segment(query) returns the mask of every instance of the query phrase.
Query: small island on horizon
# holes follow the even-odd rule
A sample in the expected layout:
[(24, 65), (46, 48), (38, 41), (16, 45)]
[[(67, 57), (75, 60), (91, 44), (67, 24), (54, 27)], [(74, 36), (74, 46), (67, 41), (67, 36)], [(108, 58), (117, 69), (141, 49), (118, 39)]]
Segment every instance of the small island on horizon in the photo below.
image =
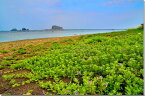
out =
[(63, 27), (57, 26), (58, 25), (53, 25), (51, 30), (63, 30)]
[[(63, 30), (63, 27), (57, 26), (58, 25), (53, 25), (51, 29), (44, 29), (47, 30)], [(30, 31), (30, 30), (26, 28), (22, 28), (21, 30), (16, 29), (18, 28), (14, 28), (9, 31), (24, 31), (22, 32)], [(32, 31), (32, 30), (31, 29), (31, 31)]]
[[(63, 27), (56, 25), (52, 25), (51, 29), (44, 29), (40, 30), (42, 29), (38, 30), (32, 30), (27, 28), (23, 28), (19, 30), (16, 28), (11, 29), (10, 31), (14, 31), (12, 32), (17, 31), (23, 32), (34, 31), (46, 31), (50, 30), (53, 31), (66, 30), (89, 30), (87, 29), (64, 29)], [(89, 29), (92, 30), (127, 30), (123, 28), (121, 29), (114, 29), (110, 28), (106, 28), (104, 29)], [(143, 26), (143, 24), (140, 25)], [(129, 27), (128, 29), (130, 29)]]

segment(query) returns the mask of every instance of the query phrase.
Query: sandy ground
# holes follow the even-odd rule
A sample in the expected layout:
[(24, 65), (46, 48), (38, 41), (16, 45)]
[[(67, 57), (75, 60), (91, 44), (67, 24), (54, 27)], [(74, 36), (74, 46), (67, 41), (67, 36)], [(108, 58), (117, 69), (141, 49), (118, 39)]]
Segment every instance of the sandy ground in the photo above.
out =
[(76, 35), (78, 36), (72, 36), (64, 37), (60, 37), (46, 38), (31, 39), (24, 40), (14, 41), (8, 42), (4, 42), (0, 43), (0, 50), (9, 50), (15, 48), (23, 47), (31, 44), (33, 45), (37, 45), (42, 44), (46, 42), (59, 41), (66, 39), (73, 38), (71, 39), (76, 39), (81, 35)]

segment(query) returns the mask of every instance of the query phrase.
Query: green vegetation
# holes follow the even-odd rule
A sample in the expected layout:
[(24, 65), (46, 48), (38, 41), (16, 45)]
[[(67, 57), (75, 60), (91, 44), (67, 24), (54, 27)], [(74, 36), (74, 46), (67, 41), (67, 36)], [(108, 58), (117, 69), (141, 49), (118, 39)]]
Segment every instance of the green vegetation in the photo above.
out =
[(141, 24), (141, 25), (136, 28), (138, 29), (143, 29), (144, 28), (144, 24)]
[(28, 47), (32, 48), (34, 46), (31, 44), (26, 47)]
[(3, 95), (11, 95), (11, 93), (6, 93)]
[(0, 53), (8, 53), (8, 51), (6, 50), (0, 50)]
[(19, 48), (17, 51), (18, 54), (26, 54), (27, 52), (25, 48)]
[(81, 35), (83, 36), (79, 36), (78, 39), (79, 40), (83, 39), (85, 36)]
[(6, 66), (12, 63), (10, 62), (12, 61), (3, 60), (1, 63), (1, 65)]
[(74, 40), (72, 39), (67, 39), (60, 41), (60, 43), (70, 42)]
[[(12, 87), (21, 86), (27, 83), (36, 82), (40, 85), (39, 86), (49, 91), (45, 94), (52, 94), (50, 92), (60, 95), (143, 95), (143, 31), (142, 27), (137, 29), (130, 29), (126, 31), (107, 33), (93, 34), (84, 36), (80, 36), (77, 40), (69, 39), (64, 40), (59, 42), (53, 41), (51, 47), (46, 47), (43, 45), (35, 46), (32, 51), (38, 51), (38, 54), (35, 56), (31, 55), (30, 54), (31, 58), (26, 58), (15, 63), (10, 65), (10, 67), (16, 70), (21, 70), (26, 69), (31, 72), (27, 72), (19, 74), (3, 75), (6, 80), (11, 80), (10, 83), (13, 84)], [(16, 60), (16, 58), (11, 57), (7, 57), (1, 64), (5, 66), (10, 64), (10, 61), (6, 60)], [(28, 78), (28, 80), (24, 81), (20, 84), (15, 82), (14, 78)], [(25, 55), (27, 52), (25, 48), (20, 48), (17, 52)], [(60, 45), (65, 42), (69, 42), (68, 44)], [(49, 81), (50, 78), (55, 81)], [(41, 81), (45, 79), (47, 82)], [(64, 82), (66, 80), (69, 82)], [(48, 43), (43, 43), (46, 44)], [(33, 46), (28, 46), (31, 47)]]
[(48, 44), (52, 42), (48, 41), (46, 42), (44, 42), (44, 44)]
[(28, 90), (28, 93), (32, 93), (34, 91), (32, 90)]

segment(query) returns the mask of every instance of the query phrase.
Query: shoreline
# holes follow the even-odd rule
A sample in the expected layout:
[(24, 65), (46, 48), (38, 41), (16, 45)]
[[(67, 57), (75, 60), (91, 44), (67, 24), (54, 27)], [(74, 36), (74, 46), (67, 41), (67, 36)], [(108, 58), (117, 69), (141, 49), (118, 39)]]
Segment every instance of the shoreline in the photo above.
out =
[[(0, 50), (7, 50), (12, 49), (18, 47), (16, 48), (20, 47), (24, 47), (32, 44), (33, 45), (37, 45), (42, 44), (46, 42), (58, 41), (56, 42), (66, 39), (70, 39), (70, 38), (74, 39), (78, 39), (76, 38), (83, 35), (74, 35), (76, 36), (72, 36), (58, 37), (54, 37), (42, 38), (28, 39), (14, 41), (2, 42), (0, 42)], [(86, 34), (82, 36), (88, 35), (90, 34)]]
[[(20, 40), (12, 41), (4, 42), (0, 42), (0, 50), (10, 50), (14, 48), (17, 48), (15, 49), (22, 47), (24, 47), (30, 45), (38, 45), (42, 44), (46, 42), (50, 42), (57, 41), (58, 42), (65, 39), (70, 39), (70, 38), (75, 40), (76, 39), (80, 36), (93, 35), (91, 34), (84, 34), (82, 35), (76, 35), (70, 36), (58, 37), (54, 37), (40, 38), (28, 39)], [(118, 31), (111, 31), (113, 32), (108, 32), (98, 33), (94, 33), (97, 34), (109, 33), (116, 32), (120, 32)]]

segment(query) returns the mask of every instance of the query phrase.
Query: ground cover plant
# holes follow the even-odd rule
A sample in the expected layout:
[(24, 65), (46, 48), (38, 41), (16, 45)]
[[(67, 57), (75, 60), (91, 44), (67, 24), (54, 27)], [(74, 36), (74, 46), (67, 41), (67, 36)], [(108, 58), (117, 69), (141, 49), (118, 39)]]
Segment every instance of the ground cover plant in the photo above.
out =
[[(4, 71), (1, 77), (8, 81), (11, 86), (8, 90), (11, 90), (18, 87), (22, 87), (28, 84), (36, 83), (39, 87), (43, 89), (44, 92), (37, 93), (37, 95), (43, 94), (48, 95), (55, 95), (53, 94), (62, 95), (143, 95), (143, 31), (142, 27), (137, 29), (130, 29), (125, 31), (106, 33), (94, 34), (81, 36), (76, 39), (71, 38), (69, 39), (63, 40), (59, 42), (55, 41), (51, 42), (47, 42), (43, 44), (35, 46), (29, 45), (24, 48), (20, 48), (12, 54), (18, 54), (3, 58), (0, 62), (1, 70), (4, 70), (8, 68), (12, 70)], [(35, 89), (29, 88), (27, 90), (28, 93), (35, 94)], [(2, 91), (1, 94), (15, 94), (10, 91)], [(25, 79), (21, 82), (17, 82), (17, 79)], [(7, 51), (2, 51), (1, 50), (2, 54), (6, 54)], [(20, 94), (14, 93), (20, 96), (25, 93)], [(48, 48), (47, 45), (51, 43), (51, 44)]]

